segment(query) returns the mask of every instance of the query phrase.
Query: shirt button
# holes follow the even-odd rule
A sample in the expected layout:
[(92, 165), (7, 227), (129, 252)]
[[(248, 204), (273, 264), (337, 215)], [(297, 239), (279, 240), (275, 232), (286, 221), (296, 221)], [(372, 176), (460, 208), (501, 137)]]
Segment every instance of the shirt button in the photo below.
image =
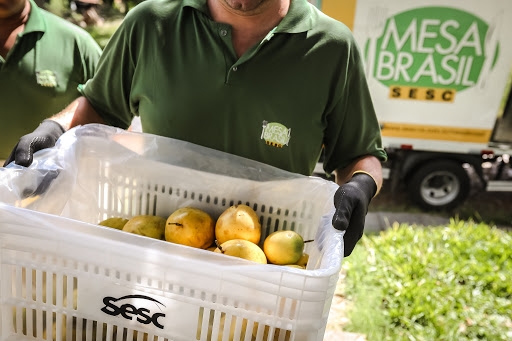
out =
[(227, 34), (227, 30), (223, 29), (220, 31), (221, 36), (226, 36)]
[(238, 69), (238, 68), (239, 67), (235, 66), (231, 69), (236, 72)]

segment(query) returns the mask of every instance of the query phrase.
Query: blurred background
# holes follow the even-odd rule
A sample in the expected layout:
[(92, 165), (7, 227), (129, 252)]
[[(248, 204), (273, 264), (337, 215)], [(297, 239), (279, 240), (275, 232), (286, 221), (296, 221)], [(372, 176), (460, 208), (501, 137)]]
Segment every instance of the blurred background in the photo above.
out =
[[(504, 226), (512, 226), (512, 192), (491, 192), (485, 191), (485, 185), (477, 175), (474, 168), (466, 164), (464, 167), (469, 176), (471, 189), (466, 199), (455, 207), (442, 208), (434, 210), (423, 207), (413, 200), (408, 192), (408, 185), (406, 181), (402, 181), (387, 179), (380, 194), (372, 202), (370, 210), (374, 212), (409, 213), (413, 214), (426, 213), (446, 218), (455, 217), (462, 219), (473, 219), (480, 222), (492, 223)], [(143, 0), (37, 0), (39, 6), (87, 30), (94, 38), (103, 49), (112, 35), (121, 23), (127, 12)], [(502, 125), (497, 127), (495, 134), (500, 139), (511, 140), (512, 126)], [(315, 175), (327, 178), (322, 173), (320, 163)], [(490, 172), (497, 172), (490, 166), (486, 170)], [(509, 162), (507, 162), (506, 172), (510, 172)], [(138, 120), (134, 126), (140, 129)], [(506, 98), (504, 98), (503, 106), (505, 106)], [(384, 166), (390, 168), (389, 164)]]

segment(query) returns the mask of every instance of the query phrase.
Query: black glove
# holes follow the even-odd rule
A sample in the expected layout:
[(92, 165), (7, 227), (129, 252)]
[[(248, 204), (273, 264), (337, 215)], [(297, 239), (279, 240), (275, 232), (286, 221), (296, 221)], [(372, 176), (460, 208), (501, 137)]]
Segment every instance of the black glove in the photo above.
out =
[(376, 183), (372, 177), (365, 173), (355, 173), (349, 181), (339, 187), (334, 196), (334, 205), (336, 210), (332, 220), (333, 227), (337, 229), (346, 231), (344, 237), (344, 257), (349, 256), (357, 243), (363, 235), (366, 214), (371, 200), (376, 193), (377, 189)]
[(5, 162), (4, 167), (13, 161), (18, 165), (27, 167), (33, 162), (33, 153), (42, 149), (53, 147), (58, 139), (65, 131), (61, 125), (52, 120), (44, 120), (32, 133), (22, 136)]

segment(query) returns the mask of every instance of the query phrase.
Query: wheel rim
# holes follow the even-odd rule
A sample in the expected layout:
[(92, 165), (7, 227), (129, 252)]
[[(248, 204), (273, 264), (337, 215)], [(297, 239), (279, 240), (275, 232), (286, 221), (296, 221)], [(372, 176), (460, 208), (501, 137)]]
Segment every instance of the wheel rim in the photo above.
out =
[(420, 188), (421, 196), (425, 202), (433, 206), (440, 206), (448, 204), (455, 200), (460, 191), (460, 183), (457, 177), (452, 173), (445, 171), (438, 171), (430, 173), (422, 182)]

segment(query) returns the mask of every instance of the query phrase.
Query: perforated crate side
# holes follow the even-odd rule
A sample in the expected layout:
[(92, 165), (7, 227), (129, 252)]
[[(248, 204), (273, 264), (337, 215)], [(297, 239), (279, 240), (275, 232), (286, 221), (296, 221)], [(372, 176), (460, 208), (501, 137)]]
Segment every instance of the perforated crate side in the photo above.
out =
[[(249, 265), (241, 260), (228, 266), (213, 260), (209, 252), (148, 239), (56, 216), (9, 207), (0, 222), (2, 292), (0, 297), (4, 335), (14, 334), (16, 339), (23, 339), (22, 335), (40, 340), (46, 321), (54, 320), (57, 328), (63, 323), (67, 324), (68, 337), (125, 340), (138, 331), (138, 337), (171, 341), (186, 339), (209, 340), (211, 335), (225, 330), (226, 340), (230, 339), (228, 328), (214, 322), (233, 320), (234, 332), (238, 334), (244, 324), (248, 337), (259, 329), (258, 339), (267, 330), (271, 335), (277, 331), (286, 340), (311, 340), (326, 326), (325, 308), (332, 298), (334, 272), (317, 276), (306, 276), (302, 273), (267, 267), (263, 265)], [(156, 300), (167, 308), (161, 307), (175, 323), (171, 329), (161, 330), (154, 325), (147, 326), (143, 324), (100, 313), (104, 297), (126, 297), (130, 295), (144, 296)], [(36, 318), (33, 323), (23, 317), (23, 308)], [(205, 325), (204, 314), (214, 318), (213, 325)], [(135, 306), (145, 299), (137, 296), (129, 301)], [(313, 277), (321, 285), (306, 285)], [(36, 290), (31, 289), (30, 277), (36, 280)], [(77, 294), (76, 299), (69, 296), (75, 290)], [(46, 299), (41, 292), (45, 286)], [(56, 293), (50, 290), (55, 285)], [(72, 334), (74, 324), (77, 330)], [(171, 306), (177, 307), (173, 313)]]
[(228, 207), (235, 204), (245, 204), (253, 208), (259, 217), (262, 228), (262, 240), (269, 234), (277, 230), (293, 230), (302, 234), (305, 239), (314, 239), (318, 223), (323, 214), (327, 212), (332, 199), (333, 186), (324, 180), (306, 177), (276, 181), (260, 182), (209, 173), (132, 157), (126, 164), (112, 164), (94, 154), (91, 158), (85, 153), (81, 161), (73, 192), (64, 212), (64, 216), (93, 223), (114, 216), (130, 217), (141, 214), (151, 214), (166, 217), (179, 207), (190, 206), (205, 210), (215, 219)]

